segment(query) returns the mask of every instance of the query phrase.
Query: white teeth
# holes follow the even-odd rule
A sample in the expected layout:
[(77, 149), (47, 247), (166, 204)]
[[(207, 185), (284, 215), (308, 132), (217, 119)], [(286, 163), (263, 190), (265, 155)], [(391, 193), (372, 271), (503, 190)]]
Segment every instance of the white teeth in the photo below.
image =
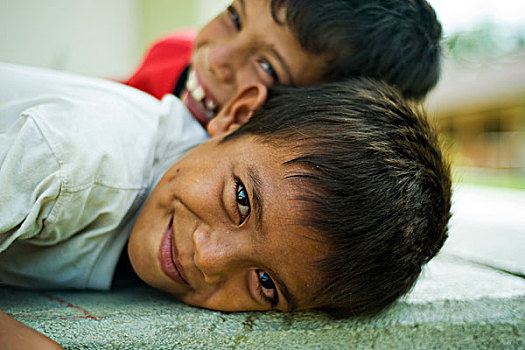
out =
[(189, 75), (187, 80), (186, 87), (189, 91), (192, 91), (198, 87), (198, 83), (195, 71), (191, 71)]
[(206, 99), (205, 102), (205, 106), (208, 110), (213, 111), (216, 107), (215, 103), (210, 99)]
[(190, 92), (194, 100), (199, 101), (201, 101), (204, 97), (205, 96), (204, 89), (200, 86), (199, 86)]
[(186, 88), (189, 92), (193, 99), (198, 102), (201, 102), (201, 107), (207, 109), (206, 113), (207, 112), (210, 118), (214, 115), (214, 112), (217, 106), (213, 100), (209, 98), (206, 98), (204, 89), (199, 84), (195, 71), (191, 71), (188, 77), (186, 84)]

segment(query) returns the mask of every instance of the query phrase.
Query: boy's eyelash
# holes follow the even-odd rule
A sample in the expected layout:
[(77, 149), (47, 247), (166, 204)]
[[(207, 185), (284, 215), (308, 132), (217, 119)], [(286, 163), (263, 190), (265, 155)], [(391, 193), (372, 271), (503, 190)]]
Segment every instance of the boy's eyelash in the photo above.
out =
[(230, 5), (230, 6), (227, 7), (228, 14), (230, 19), (237, 30), (239, 30), (242, 28), (242, 24), (240, 18), (240, 17), (237, 11), (234, 7)]
[(257, 290), (263, 300), (266, 300), (271, 306), (273, 309), (278, 303), (278, 299), (279, 301), (277, 289), (272, 280), (272, 284), (274, 284), (273, 291), (274, 289), (274, 297), (272, 298), (267, 298), (269, 297), (265, 295), (262, 289), (262, 285), (260, 282), (259, 271), (256, 272), (258, 276), (259, 282), (257, 286)]
[(266, 60), (262, 60), (261, 63), (261, 64), (265, 66), (264, 68), (271, 77), (273, 78), (275, 84), (279, 82), (279, 78), (277, 75), (276, 71), (270, 63)]
[[(246, 188), (246, 187), (238, 177), (235, 177), (234, 185), (235, 201), (236, 209), (240, 217), (240, 220), (239, 225), (241, 225), (246, 219), (249, 215), (251, 211), (251, 205), (248, 194)], [(245, 214), (241, 213), (240, 208), (239, 210), (239, 205), (241, 205), (245, 207), (247, 207), (247, 212)], [(242, 189), (245, 195), (241, 197), (239, 194), (240, 193), (239, 188), (243, 188)], [(246, 201), (246, 203), (244, 204), (240, 202), (242, 201)]]

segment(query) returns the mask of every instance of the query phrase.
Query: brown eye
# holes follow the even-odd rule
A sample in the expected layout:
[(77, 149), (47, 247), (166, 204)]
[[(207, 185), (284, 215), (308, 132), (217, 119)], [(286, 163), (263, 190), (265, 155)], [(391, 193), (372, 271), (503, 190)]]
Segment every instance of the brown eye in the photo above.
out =
[(270, 276), (265, 272), (261, 270), (257, 270), (257, 274), (259, 279), (260, 291), (262, 298), (264, 299), (273, 306), (277, 305), (278, 301), (278, 293), (274, 283)]
[(262, 62), (261, 60), (261, 65), (264, 71), (266, 71), (268, 75), (272, 77), (274, 83), (278, 83), (279, 81), (279, 79), (275, 70), (271, 64), (268, 61), (264, 60)]
[(238, 13), (233, 6), (229, 6), (227, 9), (228, 13), (229, 13), (229, 17), (232, 23), (237, 30), (241, 30), (242, 29), (242, 25), (239, 14)]
[(238, 210), (240, 215), (241, 219), (239, 224), (242, 224), (248, 216), (250, 212), (251, 207), (246, 189), (243, 183), (239, 180), (237, 180), (236, 189), (236, 198)]

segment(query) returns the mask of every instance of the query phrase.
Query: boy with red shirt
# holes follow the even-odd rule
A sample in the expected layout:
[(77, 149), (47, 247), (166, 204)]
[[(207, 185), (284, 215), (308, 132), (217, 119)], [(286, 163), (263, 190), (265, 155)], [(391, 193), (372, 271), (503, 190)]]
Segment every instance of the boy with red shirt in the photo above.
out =
[(126, 82), (126, 84), (137, 88), (150, 94), (159, 99), (167, 93), (173, 92), (176, 80), (189, 65), (197, 32), (190, 30), (185, 30), (170, 34), (153, 45), (139, 68)]
[(418, 100), (434, 87), (439, 78), (441, 49), (441, 27), (431, 6), (424, 0), (309, 0), (234, 0), (230, 6), (196, 33), (189, 31), (174, 33), (158, 41), (149, 51), (140, 67), (126, 83), (159, 98), (168, 93), (173, 93), (181, 98), (201, 124), (205, 125), (228, 100), (245, 87), (254, 83), (261, 83), (267, 86), (277, 83), (300, 86), (361, 76), (384, 80), (399, 89), (405, 97)]

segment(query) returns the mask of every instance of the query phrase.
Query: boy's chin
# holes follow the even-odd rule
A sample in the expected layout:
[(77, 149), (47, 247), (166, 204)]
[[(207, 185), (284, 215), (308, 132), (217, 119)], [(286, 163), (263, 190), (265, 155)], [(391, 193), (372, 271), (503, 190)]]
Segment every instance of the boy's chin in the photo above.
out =
[(128, 252), (129, 260), (134, 271), (141, 280), (152, 287), (157, 288), (156, 283), (160, 273), (160, 268), (156, 268), (158, 264), (156, 256), (146, 248), (152, 244), (149, 242), (144, 242), (140, 243), (137, 236), (133, 235), (136, 232), (132, 232), (128, 245)]
[(158, 264), (154, 261), (140, 257), (138, 257), (136, 253), (132, 249), (128, 249), (129, 258), (133, 269), (139, 279), (153, 288), (167, 292), (170, 292), (169, 287), (169, 279), (165, 276), (163, 276), (161, 270), (155, 268)]

